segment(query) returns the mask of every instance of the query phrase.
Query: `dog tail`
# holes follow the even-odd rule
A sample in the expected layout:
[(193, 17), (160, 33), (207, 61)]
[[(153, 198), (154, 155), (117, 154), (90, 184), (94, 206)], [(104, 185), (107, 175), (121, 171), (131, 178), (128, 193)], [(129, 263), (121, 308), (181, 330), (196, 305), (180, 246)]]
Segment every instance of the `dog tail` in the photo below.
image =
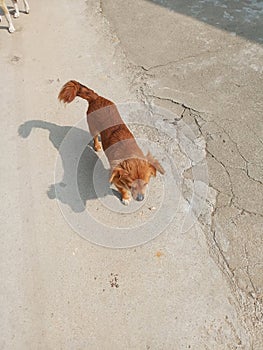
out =
[(97, 94), (92, 90), (76, 81), (72, 80), (66, 83), (62, 88), (58, 96), (59, 100), (65, 102), (63, 103), (68, 103), (72, 102), (75, 98), (77, 96), (78, 96), (90, 102), (96, 99), (99, 95)]

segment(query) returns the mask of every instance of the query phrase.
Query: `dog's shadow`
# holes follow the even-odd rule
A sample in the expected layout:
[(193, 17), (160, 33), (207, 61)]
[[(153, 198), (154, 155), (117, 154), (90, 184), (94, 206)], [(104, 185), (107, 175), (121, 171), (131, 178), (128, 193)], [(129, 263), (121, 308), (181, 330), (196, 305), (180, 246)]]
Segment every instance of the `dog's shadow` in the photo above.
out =
[[(30, 134), (33, 128), (37, 128), (49, 131), (49, 138), (53, 145), (58, 151), (61, 158), (63, 170), (62, 180), (50, 186), (47, 192), (48, 197), (52, 200), (56, 198), (63, 203), (69, 205), (74, 212), (81, 212), (85, 210), (87, 201), (110, 194), (116, 195), (116, 191), (110, 191), (108, 180), (108, 171), (103, 165), (101, 160), (88, 142), (91, 138), (90, 134), (86, 131), (79, 128), (68, 126), (60, 126), (49, 122), (38, 120), (30, 120), (19, 126), (18, 133), (21, 138), (27, 138)], [(103, 186), (100, 186), (99, 192), (94, 183), (94, 167), (99, 170), (100, 177), (103, 182)], [(70, 135), (67, 139), (67, 142), (64, 142), (67, 135)], [(101, 187), (105, 188), (101, 192)], [(68, 142), (68, 138), (71, 140)]]

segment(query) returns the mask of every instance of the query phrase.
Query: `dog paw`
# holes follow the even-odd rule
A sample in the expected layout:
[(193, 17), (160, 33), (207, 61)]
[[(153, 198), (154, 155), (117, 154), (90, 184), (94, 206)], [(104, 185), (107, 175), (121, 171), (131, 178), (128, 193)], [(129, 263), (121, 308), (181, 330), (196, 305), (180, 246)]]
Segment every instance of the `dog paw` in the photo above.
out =
[(30, 8), (28, 7), (25, 8), (25, 13), (28, 14), (29, 14), (30, 10)]
[(15, 28), (13, 26), (9, 26), (8, 31), (9, 29), (10, 34), (11, 33), (15, 32)]
[(15, 12), (13, 16), (14, 18), (18, 18), (20, 14), (18, 13), (20, 12)]
[(123, 203), (126, 207), (127, 206), (130, 204), (131, 198), (125, 199), (122, 198), (121, 203), (122, 201), (122, 205)]
[(97, 153), (98, 152), (102, 150), (102, 148), (101, 144), (96, 144), (98, 145), (94, 145), (94, 149)]

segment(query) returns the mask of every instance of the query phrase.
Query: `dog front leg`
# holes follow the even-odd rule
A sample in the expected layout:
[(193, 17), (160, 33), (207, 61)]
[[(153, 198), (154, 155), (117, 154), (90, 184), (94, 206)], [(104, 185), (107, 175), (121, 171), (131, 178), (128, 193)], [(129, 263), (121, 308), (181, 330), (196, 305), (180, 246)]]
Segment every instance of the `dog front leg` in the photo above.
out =
[(129, 191), (122, 187), (115, 184), (116, 188), (117, 188), (121, 195), (121, 201), (124, 205), (128, 206), (131, 200), (131, 196)]
[(13, 5), (15, 10), (14, 17), (14, 18), (18, 18), (19, 16), (19, 11), (18, 4), (17, 0), (12, 0)]
[(12, 33), (16, 30), (15, 29), (12, 22), (11, 17), (7, 8), (5, 4), (4, 5), (3, 3), (2, 8), (3, 11), (9, 26), (9, 29), (8, 29), (10, 33)]

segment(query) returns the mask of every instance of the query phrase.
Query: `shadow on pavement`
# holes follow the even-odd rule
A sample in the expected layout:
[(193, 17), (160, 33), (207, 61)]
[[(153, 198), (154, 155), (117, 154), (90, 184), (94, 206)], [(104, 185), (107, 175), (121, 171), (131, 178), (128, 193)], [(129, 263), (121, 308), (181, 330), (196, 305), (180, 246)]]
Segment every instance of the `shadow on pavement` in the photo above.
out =
[[(69, 205), (74, 212), (81, 212), (85, 210), (87, 200), (96, 199), (98, 195), (95, 190), (93, 180), (93, 174), (95, 166), (99, 166), (100, 172), (104, 172), (103, 176), (108, 178), (108, 170), (105, 169), (100, 159), (88, 142), (91, 138), (88, 132), (79, 128), (68, 126), (60, 126), (49, 122), (38, 120), (30, 120), (19, 126), (18, 132), (19, 136), (26, 139), (34, 128), (46, 130), (49, 132), (49, 138), (53, 145), (58, 151), (61, 158), (64, 173), (61, 181), (50, 186), (47, 192), (48, 197), (52, 200), (56, 198), (62, 202)], [(68, 147), (60, 147), (69, 131), (72, 136)], [(74, 153), (74, 149), (79, 150), (82, 143), (83, 146), (83, 141), (87, 140), (87, 144), (81, 154)], [(75, 162), (77, 158), (78, 163)]]
[(263, 1), (247, 0), (233, 1), (225, 0), (204, 0), (200, 1), (186, 0), (146, 0), (148, 1), (171, 10), (196, 19), (223, 30), (235, 33), (238, 35), (257, 42), (263, 44)]

